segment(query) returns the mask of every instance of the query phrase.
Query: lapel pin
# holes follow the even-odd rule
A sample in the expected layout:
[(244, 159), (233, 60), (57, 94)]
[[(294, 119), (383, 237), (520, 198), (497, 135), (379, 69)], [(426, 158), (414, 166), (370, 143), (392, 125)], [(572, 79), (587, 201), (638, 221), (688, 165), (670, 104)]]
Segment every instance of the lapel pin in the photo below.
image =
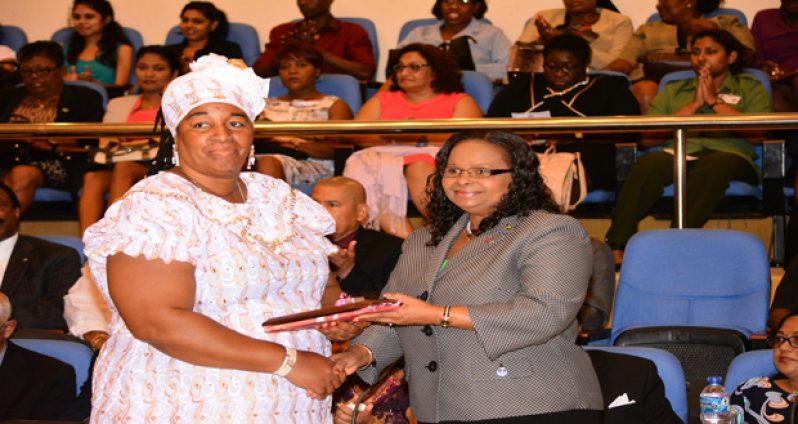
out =
[(506, 231), (512, 231), (513, 229), (513, 225), (511, 224), (506, 224), (505, 227), (504, 227)]
[(487, 235), (489, 236), (486, 236), (485, 241), (488, 245), (489, 244), (493, 243), (494, 239), (495, 238), (491, 235)]
[(25, 258), (22, 258), (23, 263), (24, 262), (28, 262), (29, 259), (27, 257), (23, 257)]

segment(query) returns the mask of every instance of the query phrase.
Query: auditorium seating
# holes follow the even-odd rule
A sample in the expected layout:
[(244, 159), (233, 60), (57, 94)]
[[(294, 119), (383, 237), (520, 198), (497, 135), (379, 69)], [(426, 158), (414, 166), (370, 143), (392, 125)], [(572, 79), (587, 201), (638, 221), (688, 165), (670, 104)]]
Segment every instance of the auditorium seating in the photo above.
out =
[(687, 397), (684, 373), (678, 359), (672, 354), (666, 350), (644, 347), (624, 347), (614, 346), (608, 347), (588, 346), (584, 349), (591, 350), (601, 350), (613, 353), (623, 354), (636, 356), (648, 359), (655, 363), (659, 375), (663, 382), (665, 390), (665, 395), (670, 403), (673, 410), (680, 419), (686, 423), (688, 418)]
[(21, 347), (55, 358), (72, 366), (75, 372), (77, 395), (81, 387), (89, 376), (89, 370), (93, 354), (92, 350), (85, 344), (73, 337), (69, 336), (62, 336), (54, 334), (48, 335), (43, 334), (41, 338), (30, 337), (26, 335), (13, 337), (12, 341)]
[(708, 375), (724, 375), (733, 358), (747, 349), (750, 336), (765, 334), (770, 296), (770, 271), (767, 253), (761, 241), (751, 234), (730, 230), (686, 229), (642, 231), (631, 238), (626, 247), (613, 309), (611, 344), (618, 346), (640, 346), (655, 347), (671, 351), (680, 360), (688, 383), (688, 400), (695, 401)]
[[(420, 19), (416, 19), (405, 22), (400, 29), (398, 38), (396, 43), (399, 43), (414, 29), (421, 26), (425, 26), (434, 24), (440, 22), (437, 18), (424, 18)], [(482, 18), (481, 21), (488, 24), (492, 23), (488, 18)]]
[(766, 350), (757, 350), (743, 353), (734, 358), (729, 366), (724, 383), (725, 388), (730, 392), (750, 378), (762, 376), (773, 376), (779, 373), (773, 361), (773, 352), (770, 348)]
[(479, 107), (483, 114), (485, 114), (493, 101), (494, 93), (492, 81), (485, 74), (475, 71), (462, 71), (462, 82), (466, 93), (472, 97)]
[(38, 237), (40, 238), (54, 243), (56, 243), (72, 248), (77, 251), (80, 257), (81, 261), (81, 265), (85, 263), (86, 259), (86, 256), (84, 252), (84, 246), (82, 241), (79, 237), (62, 235), (42, 235)]
[(17, 51), (24, 45), (28, 43), (28, 38), (23, 29), (17, 26), (7, 25), (0, 25), (0, 45), (5, 45), (15, 51)]

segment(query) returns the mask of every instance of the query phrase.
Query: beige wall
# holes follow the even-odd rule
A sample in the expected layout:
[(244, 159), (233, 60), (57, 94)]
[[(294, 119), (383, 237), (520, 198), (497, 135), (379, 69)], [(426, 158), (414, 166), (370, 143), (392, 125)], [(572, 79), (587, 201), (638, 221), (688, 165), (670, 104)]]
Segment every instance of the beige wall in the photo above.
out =
[[(352, 16), (365, 17), (374, 21), (378, 28), (380, 48), (383, 52), (396, 44), (399, 28), (406, 20), (427, 17), (434, 0), (337, 0), (333, 5), (333, 14), (340, 16)], [(0, 23), (21, 26), (32, 40), (47, 39), (55, 30), (68, 24), (68, 17), (71, 0), (0, 0)], [(175, 0), (113, 0), (117, 18), (123, 25), (141, 30), (146, 44), (163, 43), (167, 30), (177, 23), (180, 10), (185, 1)], [(226, 11), (231, 21), (248, 23), (258, 28), (262, 42), (267, 39), (269, 29), (278, 24), (300, 16), (294, 0), (215, 0), (216, 5)], [(524, 22), (538, 10), (563, 6), (561, 0), (489, 0), (490, 9), (487, 16), (497, 25), (503, 28), (508, 37), (513, 40), (520, 34)], [(644, 22), (647, 17), (655, 11), (656, 0), (613, 0), (620, 10), (631, 17), (636, 26)], [(755, 13), (760, 9), (778, 7), (780, 0), (727, 0), (724, 6), (740, 9), (752, 20)], [(383, 63), (385, 58), (383, 53), (380, 58)]]

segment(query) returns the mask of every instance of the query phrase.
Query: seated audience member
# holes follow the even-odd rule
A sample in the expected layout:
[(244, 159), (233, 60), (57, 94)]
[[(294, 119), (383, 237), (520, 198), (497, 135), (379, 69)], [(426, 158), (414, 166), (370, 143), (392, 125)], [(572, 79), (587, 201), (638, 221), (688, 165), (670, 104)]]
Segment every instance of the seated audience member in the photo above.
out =
[[(659, 80), (664, 72), (675, 68), (665, 70), (656, 63), (684, 62), (684, 70), (690, 66), (687, 51), (695, 34), (706, 30), (720, 29), (728, 31), (742, 44), (739, 61), (743, 64), (752, 58), (755, 46), (753, 36), (748, 28), (737, 20), (735, 16), (721, 15), (706, 19), (704, 15), (718, 9), (721, 0), (658, 0), (657, 9), (662, 21), (646, 23), (639, 27), (618, 58), (607, 68), (627, 73), (634, 82), (633, 91), (639, 102), (643, 113), (647, 112), (649, 104), (657, 93)], [(644, 66), (646, 62), (650, 65), (644, 73)]]
[[(588, 75), (587, 69), (591, 56), (591, 49), (587, 41), (575, 34), (562, 34), (549, 40), (544, 49), (544, 74), (522, 74), (496, 96), (486, 115), (493, 117), (528, 117), (544, 115), (557, 117), (635, 115), (640, 115), (639, 106), (629, 89), (628, 80), (620, 76)], [(589, 189), (615, 190), (615, 149), (612, 140), (606, 140), (606, 134), (586, 139), (555, 140), (558, 151), (580, 152), (587, 176)]]
[(798, 359), (798, 313), (793, 312), (783, 318), (777, 327), (777, 333), (768, 339), (772, 348), (774, 364), (779, 373), (777, 376), (753, 376), (731, 392), (730, 401), (731, 409), (736, 412), (739, 418), (737, 422), (762, 424), (793, 422), (796, 398), (798, 391), (798, 368), (794, 367)]
[[(398, 44), (398, 48), (415, 43), (432, 44), (448, 51), (463, 70), (476, 70), (486, 75), (492, 80), (501, 80), (506, 76), (508, 56), (511, 43), (500, 27), (481, 21), (488, 9), (486, 0), (436, 0), (431, 13), (440, 20), (433, 24), (415, 28)], [(464, 67), (462, 62), (469, 62), (472, 66)]]
[(16, 52), (7, 46), (0, 45), (0, 90), (3, 90), (7, 88), (13, 87), (21, 83), (21, 79), (18, 71), (19, 67), (17, 61)]
[[(393, 70), (394, 85), (390, 91), (381, 91), (366, 102), (356, 116), (354, 120), (399, 120), (420, 119), (481, 118), (482, 114), (474, 99), (465, 93), (461, 78), (461, 73), (451, 58), (435, 46), (424, 44), (410, 44), (399, 50), (398, 61)], [(425, 195), (427, 178), (434, 172), (434, 156), (439, 148), (394, 145), (368, 148), (358, 151), (348, 159), (344, 175), (359, 181), (366, 189), (369, 208), (369, 228), (377, 229), (381, 228), (390, 233), (405, 238), (412, 229), (406, 219), (407, 193), (422, 216), (426, 216)], [(375, 177), (384, 171), (381, 179)]]
[[(163, 46), (154, 45), (141, 48), (137, 53), (135, 72), (136, 84), (140, 89), (140, 94), (130, 95), (111, 99), (102, 122), (108, 123), (154, 123), (161, 104), (161, 95), (168, 83), (179, 74), (179, 62), (173, 50)], [(80, 234), (82, 235), (86, 228), (100, 219), (105, 208), (107, 194), (109, 205), (123, 196), (135, 183), (144, 178), (151, 161), (147, 160), (134, 161), (129, 160), (109, 164), (97, 165), (84, 174), (82, 192), (79, 201), (79, 214)], [(145, 146), (152, 147), (152, 158), (157, 150), (157, 141), (150, 139), (129, 140), (105, 139), (100, 142), (105, 145), (116, 143), (122, 146), (126, 145), (132, 148)]]
[(774, 103), (777, 112), (792, 112), (798, 110), (798, 51), (795, 47), (798, 43), (798, 0), (781, 0), (781, 7), (777, 9), (767, 9), (759, 11), (754, 18), (751, 30), (756, 44), (756, 66), (768, 73), (773, 84)]
[(242, 52), (239, 44), (227, 40), (229, 24), (225, 13), (210, 2), (204, 1), (191, 1), (184, 6), (180, 15), (180, 31), (185, 39), (180, 43), (169, 46), (180, 60), (180, 73), (184, 74), (190, 71), (189, 64), (200, 57), (211, 53), (215, 53), (230, 58), (242, 59)]
[(77, 79), (96, 82), (105, 85), (124, 85), (128, 84), (134, 52), (131, 43), (119, 23), (114, 20), (114, 13), (111, 3), (107, 0), (75, 0), (72, 9), (71, 20), (74, 30), (64, 47), (68, 70), (67, 79)]
[(675, 414), (666, 396), (663, 382), (659, 376), (655, 363), (647, 359), (640, 357), (597, 350), (587, 350), (599, 381), (604, 401), (604, 424), (648, 423), (665, 424), (682, 424), (680, 418)]
[[(265, 107), (258, 119), (273, 121), (308, 121), (347, 120), (352, 119), (352, 112), (348, 105), (338, 97), (319, 92), (315, 86), (324, 66), (323, 55), (319, 49), (306, 43), (291, 42), (284, 45), (275, 56), (281, 82), (288, 92), (284, 95), (276, 98), (267, 98)], [(331, 177), (335, 171), (331, 160), (320, 160), (308, 158), (309, 154), (318, 157), (332, 157), (332, 152), (312, 145), (308, 140), (297, 137), (275, 137), (268, 143), (256, 143), (257, 153), (273, 153), (259, 156), (255, 167), (256, 171), (287, 181), (296, 188), (304, 184), (312, 184), (320, 179)], [(284, 147), (285, 143), (294, 148)]]
[(779, 323), (788, 315), (792, 313), (798, 312), (798, 255), (795, 255), (789, 262), (785, 272), (775, 292), (772, 303), (770, 307), (770, 313), (768, 323), (768, 327), (771, 331), (776, 329)]
[(376, 66), (371, 43), (365, 30), (359, 25), (335, 19), (330, 11), (333, 0), (297, 0), (297, 4), (304, 18), (302, 21), (285, 23), (272, 29), (264, 51), (253, 66), (256, 73), (264, 77), (276, 75), (278, 71), (275, 59), (277, 53), (288, 41), (296, 41), (315, 45), (322, 51), (324, 59), (323, 73), (339, 73), (348, 74), (360, 80), (368, 80), (374, 73)]
[(361, 228), (368, 217), (368, 207), (366, 203), (366, 193), (362, 185), (355, 180), (346, 177), (338, 176), (322, 180), (314, 186), (311, 197), (325, 208), (336, 221), (336, 231), (328, 237), (339, 247), (339, 251), (330, 255), (332, 270), (342, 290), (352, 296), (363, 296), (371, 298), (377, 298), (385, 285), (401, 253), (402, 239), (382, 232)]
[(59, 420), (64, 410), (74, 401), (76, 392), (75, 373), (71, 366), (55, 359), (20, 347), (9, 340), (16, 328), (17, 323), (12, 317), (12, 306), (7, 296), (0, 292), (0, 420)]
[(109, 328), (111, 317), (110, 310), (94, 280), (87, 264), (81, 270), (81, 275), (64, 297), (64, 317), (69, 329), (69, 333), (84, 340), (96, 353), (109, 338)]
[[(671, 82), (652, 102), (648, 115), (690, 116), (695, 115), (736, 115), (748, 113), (767, 113), (773, 111), (773, 106), (765, 89), (757, 79), (742, 73), (742, 65), (739, 60), (743, 48), (734, 36), (724, 30), (711, 30), (697, 33), (691, 43), (691, 63), (698, 77)], [(756, 155), (752, 144), (759, 142), (761, 135), (750, 133), (719, 132), (705, 133), (689, 133), (686, 146), (687, 162), (687, 200), (685, 222), (686, 228), (701, 228), (722, 200), (726, 189), (732, 180), (758, 184), (760, 171), (754, 163)], [(660, 138), (643, 140), (643, 145), (652, 146), (665, 143), (665, 149), (646, 154), (638, 160), (631, 170), (620, 193), (606, 239), (616, 252), (616, 263), (622, 256), (622, 250), (631, 236), (637, 231), (637, 224), (661, 196), (664, 187), (673, 182), (673, 166), (672, 141)]]
[(339, 388), (334, 395), (334, 424), (347, 424), (352, 423), (353, 409), (360, 399), (356, 423), (368, 424), (397, 424), (416, 423), (410, 405), (408, 387), (403, 368), (404, 364), (403, 359), (386, 368), (374, 384), (370, 386), (354, 375), (349, 377), (346, 383)]
[(585, 1), (563, 0), (565, 8), (544, 10), (539, 12), (527, 24), (518, 40), (519, 43), (536, 43), (545, 45), (552, 39), (564, 33), (570, 33), (578, 35), (588, 41), (592, 50), (591, 59), (589, 63), (590, 67), (596, 69), (604, 69), (617, 59), (621, 52), (632, 37), (633, 29), (631, 19), (621, 14), (610, 0), (589, 0)]
[(46, 329), (67, 330), (64, 316), (63, 297), (80, 275), (80, 259), (78, 253), (72, 248), (33, 237), (19, 234), (20, 204), (13, 191), (6, 185), (0, 183), (0, 264), (4, 264), (2, 278), (0, 282), (0, 291), (8, 296), (15, 306), (15, 314), (18, 329)]
[[(103, 114), (102, 100), (99, 94), (91, 89), (64, 84), (64, 58), (61, 46), (52, 41), (38, 41), (23, 46), (18, 53), (20, 72), (24, 85), (0, 92), (0, 122), (100, 122)], [(17, 165), (4, 178), (4, 182), (12, 187), (20, 200), (22, 213), (28, 210), (33, 201), (35, 189), (41, 186), (78, 192), (83, 162), (76, 160), (69, 160), (58, 152), (67, 149), (78, 148), (78, 142), (60, 139), (57, 143), (49, 140), (36, 139), (26, 143), (19, 143), (26, 147), (18, 153)]]

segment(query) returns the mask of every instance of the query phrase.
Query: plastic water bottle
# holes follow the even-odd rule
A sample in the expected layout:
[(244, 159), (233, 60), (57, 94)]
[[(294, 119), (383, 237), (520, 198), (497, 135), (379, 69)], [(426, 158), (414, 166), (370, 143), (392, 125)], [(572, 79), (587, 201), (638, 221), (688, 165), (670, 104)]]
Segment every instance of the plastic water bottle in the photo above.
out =
[(701, 392), (699, 401), (700, 405), (700, 420), (702, 424), (729, 424), (731, 417), (729, 403), (729, 396), (724, 387), (721, 383), (722, 379), (718, 376), (711, 376), (707, 378), (708, 384)]

